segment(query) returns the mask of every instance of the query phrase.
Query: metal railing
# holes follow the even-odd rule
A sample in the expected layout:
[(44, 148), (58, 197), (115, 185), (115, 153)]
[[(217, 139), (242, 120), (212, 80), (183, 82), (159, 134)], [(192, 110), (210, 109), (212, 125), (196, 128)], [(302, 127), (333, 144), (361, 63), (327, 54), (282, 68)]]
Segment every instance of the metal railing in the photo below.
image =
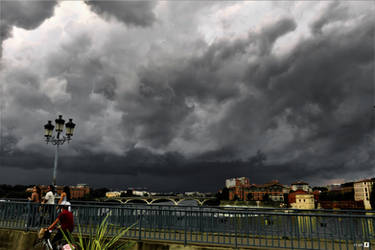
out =
[[(101, 223), (107, 215), (110, 226), (109, 234), (114, 235), (122, 228), (137, 224), (124, 236), (131, 239), (144, 240), (150, 240), (199, 244), (228, 246), (233, 248), (242, 247), (254, 247), (296, 249), (369, 249), (375, 245), (375, 214), (364, 211), (353, 211), (349, 213), (338, 211), (325, 212), (320, 210), (260, 209), (236, 209), (214, 207), (144, 206), (129, 206), (111, 205), (105, 204), (91, 205), (72, 205), (72, 211), (74, 215), (76, 224), (79, 224), (83, 233), (89, 233), (91, 228)], [(7, 228), (29, 230), (35, 230), (43, 226), (47, 226), (56, 218), (57, 212), (56, 205), (43, 205), (25, 202), (4, 201), (0, 203), (0, 227)]]

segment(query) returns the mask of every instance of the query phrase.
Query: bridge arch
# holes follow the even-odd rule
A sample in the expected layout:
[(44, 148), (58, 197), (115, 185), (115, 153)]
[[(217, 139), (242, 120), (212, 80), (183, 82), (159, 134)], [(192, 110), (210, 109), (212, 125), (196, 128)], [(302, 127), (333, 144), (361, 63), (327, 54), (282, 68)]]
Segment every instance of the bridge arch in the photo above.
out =
[(110, 202), (117, 202), (123, 204), (132, 203), (130, 202), (138, 201), (144, 203), (148, 205), (154, 204), (159, 201), (168, 201), (172, 202), (173, 205), (179, 205), (183, 202), (189, 200), (195, 201), (196, 202), (198, 206), (200, 206), (204, 205), (207, 201), (214, 200), (217, 198), (215, 197), (191, 197), (187, 196), (183, 197), (179, 196), (146, 196), (144, 197), (137, 196), (133, 197), (120, 197), (108, 198), (101, 201)]
[(126, 199), (124, 203), (125, 204), (130, 203), (132, 201), (142, 201), (147, 204), (150, 204), (149, 201), (146, 200), (148, 199), (136, 197), (134, 198)]
[(164, 197), (166, 198), (158, 198), (152, 199), (152, 201), (148, 204), (152, 204), (157, 201), (164, 201), (162, 200), (171, 201), (174, 205), (178, 205), (178, 201), (177, 203), (176, 200), (172, 198)]
[(106, 202), (112, 202), (121, 203), (122, 205), (123, 201), (119, 199), (109, 198), (111, 199), (107, 199), (103, 201)]
[(178, 200), (176, 205), (179, 205), (181, 202), (189, 200), (193, 200), (196, 201), (197, 205), (201, 205), (201, 201), (200, 203), (199, 199), (192, 197), (187, 197), (183, 198), (180, 198), (182, 199)]

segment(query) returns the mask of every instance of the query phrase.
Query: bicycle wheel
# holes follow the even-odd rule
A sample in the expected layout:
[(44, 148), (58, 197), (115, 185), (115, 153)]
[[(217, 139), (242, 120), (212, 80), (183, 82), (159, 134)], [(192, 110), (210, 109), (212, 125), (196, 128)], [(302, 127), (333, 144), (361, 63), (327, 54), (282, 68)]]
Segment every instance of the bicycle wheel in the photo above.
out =
[(46, 250), (53, 250), (53, 249), (50, 239), (48, 239), (44, 241), (45, 247)]

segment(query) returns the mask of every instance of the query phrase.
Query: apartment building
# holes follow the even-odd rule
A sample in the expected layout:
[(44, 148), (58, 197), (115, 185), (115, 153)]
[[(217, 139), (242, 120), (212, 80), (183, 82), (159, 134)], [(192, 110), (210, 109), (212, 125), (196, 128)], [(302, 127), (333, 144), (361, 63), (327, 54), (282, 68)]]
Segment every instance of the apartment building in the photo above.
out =
[(295, 203), (292, 203), (291, 206), (292, 208), (301, 209), (315, 209), (314, 195), (312, 194), (305, 193), (305, 194), (300, 193), (295, 195)]
[(355, 182), (354, 183), (354, 197), (355, 201), (363, 201), (365, 209), (372, 209), (370, 202), (370, 197), (372, 190), (373, 185), (375, 182), (375, 180), (373, 179), (366, 179)]
[(260, 201), (264, 200), (267, 195), (269, 199), (273, 201), (279, 201), (283, 202), (284, 200), (284, 194), (288, 194), (290, 189), (286, 186), (281, 184), (276, 180), (275, 180), (268, 183), (259, 185), (255, 184), (250, 185), (250, 187), (244, 192), (247, 194), (246, 197), (251, 197), (251, 200)]
[(247, 194), (246, 190), (250, 187), (250, 182), (248, 178), (246, 177), (239, 177), (235, 178), (227, 179), (225, 182), (227, 189), (228, 187), (229, 193), (229, 200), (236, 200), (234, 199), (243, 200), (247, 200)]

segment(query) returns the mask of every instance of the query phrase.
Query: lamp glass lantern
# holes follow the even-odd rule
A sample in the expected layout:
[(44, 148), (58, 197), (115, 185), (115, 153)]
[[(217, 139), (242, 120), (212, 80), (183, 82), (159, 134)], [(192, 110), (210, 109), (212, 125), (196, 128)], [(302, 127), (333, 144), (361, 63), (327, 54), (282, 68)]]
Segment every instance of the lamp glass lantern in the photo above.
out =
[(73, 137), (74, 127), (75, 129), (75, 124), (73, 123), (71, 118), (68, 120), (70, 121), (65, 124), (66, 128), (66, 134), (68, 137), (69, 139), (72, 135)]
[(58, 119), (55, 120), (56, 128), (55, 127), (56, 132), (62, 132), (64, 127), (65, 120), (62, 119), (62, 115), (59, 115)]
[(45, 131), (45, 137), (50, 138), (48, 137), (52, 137), (53, 130), (54, 128), (54, 124), (53, 126), (51, 122), (50, 119), (46, 125), (44, 125)]

